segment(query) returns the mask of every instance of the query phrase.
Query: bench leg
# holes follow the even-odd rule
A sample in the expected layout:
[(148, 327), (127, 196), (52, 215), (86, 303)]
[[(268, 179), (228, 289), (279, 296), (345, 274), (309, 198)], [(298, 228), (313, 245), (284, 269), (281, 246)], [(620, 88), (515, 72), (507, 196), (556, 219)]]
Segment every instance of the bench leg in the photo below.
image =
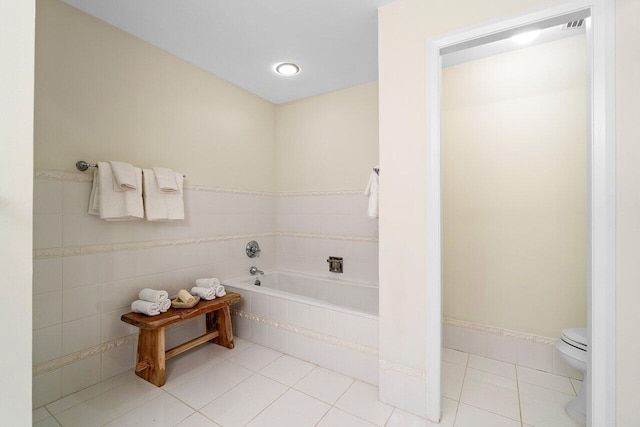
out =
[(140, 377), (159, 387), (165, 385), (165, 328), (161, 327), (153, 330), (141, 329), (138, 342), (137, 363), (135, 369), (135, 373)]
[(206, 315), (206, 320), (207, 332), (211, 332), (217, 330), (220, 335), (209, 342), (215, 343), (227, 348), (232, 349), (234, 348), (233, 334), (230, 313), (230, 308), (227, 306), (214, 312), (208, 313)]

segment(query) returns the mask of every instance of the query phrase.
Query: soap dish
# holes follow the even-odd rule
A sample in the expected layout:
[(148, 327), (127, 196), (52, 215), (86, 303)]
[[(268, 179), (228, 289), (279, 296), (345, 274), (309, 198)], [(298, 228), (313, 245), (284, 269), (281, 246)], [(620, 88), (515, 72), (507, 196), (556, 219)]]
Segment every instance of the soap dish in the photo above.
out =
[(191, 303), (186, 303), (181, 301), (177, 298), (173, 299), (172, 300), (171, 304), (173, 308), (191, 308), (198, 304), (199, 300), (200, 302), (200, 297), (198, 296), (194, 296), (195, 300)]

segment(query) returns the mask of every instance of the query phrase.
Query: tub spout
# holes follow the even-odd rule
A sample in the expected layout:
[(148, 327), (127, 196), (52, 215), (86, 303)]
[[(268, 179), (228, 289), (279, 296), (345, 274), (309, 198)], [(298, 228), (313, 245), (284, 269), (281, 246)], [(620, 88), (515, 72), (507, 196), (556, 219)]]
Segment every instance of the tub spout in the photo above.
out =
[(263, 271), (258, 269), (257, 267), (253, 266), (251, 267), (250, 267), (249, 271), (251, 275), (255, 275), (257, 274), (264, 275), (264, 273)]

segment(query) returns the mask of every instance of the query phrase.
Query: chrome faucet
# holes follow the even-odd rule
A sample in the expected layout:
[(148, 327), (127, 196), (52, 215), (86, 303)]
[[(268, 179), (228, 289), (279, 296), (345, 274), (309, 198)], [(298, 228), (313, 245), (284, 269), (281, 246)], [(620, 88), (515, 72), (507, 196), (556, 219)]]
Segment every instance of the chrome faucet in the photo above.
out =
[(250, 274), (252, 275), (261, 274), (259, 275), (264, 275), (264, 272), (260, 270), (256, 267), (255, 266), (251, 266), (249, 270)]

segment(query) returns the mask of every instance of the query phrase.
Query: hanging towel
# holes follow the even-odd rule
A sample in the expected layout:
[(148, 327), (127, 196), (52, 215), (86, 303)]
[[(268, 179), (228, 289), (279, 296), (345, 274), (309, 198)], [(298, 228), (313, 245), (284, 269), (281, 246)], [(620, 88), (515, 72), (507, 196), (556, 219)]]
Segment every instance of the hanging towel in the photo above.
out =
[(117, 221), (137, 219), (144, 217), (144, 210), (142, 200), (142, 171), (138, 168), (134, 168), (134, 174), (136, 178), (137, 185), (137, 189), (129, 191), (114, 191), (113, 186), (114, 179), (110, 164), (106, 162), (98, 162), (98, 181), (97, 183), (99, 212), (101, 218), (109, 221)]
[(152, 170), (154, 171), (159, 191), (164, 193), (169, 192), (174, 192), (178, 191), (178, 186), (176, 180), (175, 173), (171, 169), (158, 167), (153, 167)]
[(215, 296), (218, 297), (222, 297), (226, 295), (226, 291), (224, 286), (220, 284), (217, 285), (213, 287), (213, 288), (215, 292)]
[(149, 288), (145, 288), (139, 292), (139, 299), (152, 302), (159, 303), (168, 298), (168, 293), (163, 290), (154, 290)]
[(97, 168), (95, 168), (93, 176), (92, 187), (90, 195), (89, 201), (88, 214), (93, 215), (100, 216), (99, 203), (99, 173)]
[(135, 169), (132, 164), (114, 161), (110, 161), (109, 163), (111, 167), (114, 179), (113, 187), (115, 191), (129, 191), (138, 189), (139, 187), (136, 176)]
[(144, 183), (144, 201), (146, 217), (148, 221), (165, 221), (184, 220), (183, 179), (182, 174), (173, 172), (177, 185), (178, 191), (169, 193), (160, 191), (153, 169), (144, 169), (143, 179)]
[(149, 316), (154, 316), (160, 314), (160, 309), (159, 304), (147, 301), (139, 300), (135, 300), (131, 305), (131, 310), (136, 313), (140, 313), (145, 314)]
[(216, 298), (216, 296), (215, 289), (211, 288), (197, 287), (193, 287), (191, 290), (191, 294), (200, 296), (202, 299), (207, 300), (212, 300)]
[(220, 285), (220, 280), (217, 278), (204, 278), (200, 279), (196, 279), (196, 286), (198, 287), (213, 288), (218, 285)]
[(160, 312), (164, 313), (165, 312), (171, 307), (171, 300), (167, 298), (158, 303)]
[[(369, 181), (365, 190), (364, 195), (369, 197), (369, 202), (367, 212), (367, 216), (370, 218), (378, 218), (379, 204), (379, 175), (374, 171), (372, 171), (370, 176)], [(374, 168), (379, 169), (379, 165)]]

